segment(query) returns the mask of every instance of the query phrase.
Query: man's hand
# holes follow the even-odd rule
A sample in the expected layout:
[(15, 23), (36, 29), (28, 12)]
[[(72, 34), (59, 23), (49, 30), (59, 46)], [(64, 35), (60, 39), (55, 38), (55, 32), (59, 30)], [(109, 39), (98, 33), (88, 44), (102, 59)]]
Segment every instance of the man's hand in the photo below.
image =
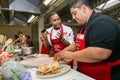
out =
[(58, 52), (54, 57), (54, 60), (58, 61), (62, 61), (64, 59), (72, 59), (72, 57), (71, 52), (62, 50), (63, 51)]
[(61, 32), (58, 32), (56, 36), (56, 38), (60, 40), (65, 46), (69, 46), (70, 44), (70, 42), (64, 39), (63, 36)]
[(60, 40), (64, 39), (63, 38), (61, 31), (57, 33), (56, 38)]
[(45, 41), (47, 38), (48, 32), (46, 30), (42, 35)]
[(61, 57), (59, 52), (54, 56), (54, 60), (57, 61), (61, 61), (62, 59), (62, 57)]
[(45, 31), (40, 38), (42, 41), (47, 40), (47, 35), (50, 34), (46, 31)]

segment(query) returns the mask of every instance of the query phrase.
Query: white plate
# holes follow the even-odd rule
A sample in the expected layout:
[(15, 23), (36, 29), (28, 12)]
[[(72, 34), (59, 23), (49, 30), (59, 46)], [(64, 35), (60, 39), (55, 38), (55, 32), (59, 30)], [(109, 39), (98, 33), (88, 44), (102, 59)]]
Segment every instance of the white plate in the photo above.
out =
[(42, 64), (47, 63), (45, 64), (53, 62), (53, 58), (51, 57), (42, 57), (40, 58), (31, 58), (24, 60), (20, 61), (20, 64), (26, 67), (31, 68), (33, 67), (34, 69), (34, 67), (38, 68), (40, 64)]
[(36, 73), (37, 77), (42, 78), (47, 78), (59, 76), (68, 72), (69, 70), (70, 72), (71, 67), (68, 65), (61, 65), (62, 69), (61, 68), (61, 72), (55, 74), (47, 75), (37, 75)]

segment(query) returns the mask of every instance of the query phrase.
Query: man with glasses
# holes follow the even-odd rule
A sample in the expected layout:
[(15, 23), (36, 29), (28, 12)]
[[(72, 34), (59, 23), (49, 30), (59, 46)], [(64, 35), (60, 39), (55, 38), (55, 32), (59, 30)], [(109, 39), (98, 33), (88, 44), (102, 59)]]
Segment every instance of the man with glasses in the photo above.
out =
[(70, 4), (70, 11), (74, 20), (81, 26), (76, 37), (76, 43), (74, 43), (70, 45), (66, 48), (55, 55), (54, 59), (56, 60), (61, 59), (70, 59), (77, 60), (78, 62), (78, 71), (79, 71), (97, 80), (119, 80), (120, 72), (120, 40), (119, 36), (120, 32), (120, 28), (116, 22), (112, 18), (105, 15), (99, 14), (94, 11), (91, 6), (91, 0), (73, 0)]

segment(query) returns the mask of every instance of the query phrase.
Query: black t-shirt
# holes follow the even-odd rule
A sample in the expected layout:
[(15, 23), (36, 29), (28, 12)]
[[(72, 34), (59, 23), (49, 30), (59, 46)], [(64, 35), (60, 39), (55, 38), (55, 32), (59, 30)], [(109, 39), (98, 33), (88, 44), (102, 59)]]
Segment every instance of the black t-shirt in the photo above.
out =
[(87, 47), (91, 46), (95, 47), (99, 47), (112, 50), (112, 55), (106, 60), (104, 61), (113, 61), (119, 59), (120, 59), (120, 48), (119, 50), (120, 46), (119, 48), (120, 44), (120, 40), (118, 40), (119, 35), (118, 35), (120, 30), (119, 30), (118, 26), (119, 27), (116, 22), (117, 21), (115, 21), (110, 17), (104, 15), (98, 14), (95, 15), (97, 16), (93, 15), (95, 14), (93, 13), (90, 18), (87, 25), (86, 24), (87, 28), (86, 41), (86, 42), (85, 46)]

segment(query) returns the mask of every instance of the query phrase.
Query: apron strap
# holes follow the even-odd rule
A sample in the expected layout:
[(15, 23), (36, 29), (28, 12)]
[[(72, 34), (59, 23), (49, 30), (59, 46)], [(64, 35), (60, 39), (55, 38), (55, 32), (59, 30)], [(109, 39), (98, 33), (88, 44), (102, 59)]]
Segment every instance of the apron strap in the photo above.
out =
[(117, 61), (111, 62), (111, 66), (113, 67), (119, 65), (120, 65), (120, 60), (115, 60)]

